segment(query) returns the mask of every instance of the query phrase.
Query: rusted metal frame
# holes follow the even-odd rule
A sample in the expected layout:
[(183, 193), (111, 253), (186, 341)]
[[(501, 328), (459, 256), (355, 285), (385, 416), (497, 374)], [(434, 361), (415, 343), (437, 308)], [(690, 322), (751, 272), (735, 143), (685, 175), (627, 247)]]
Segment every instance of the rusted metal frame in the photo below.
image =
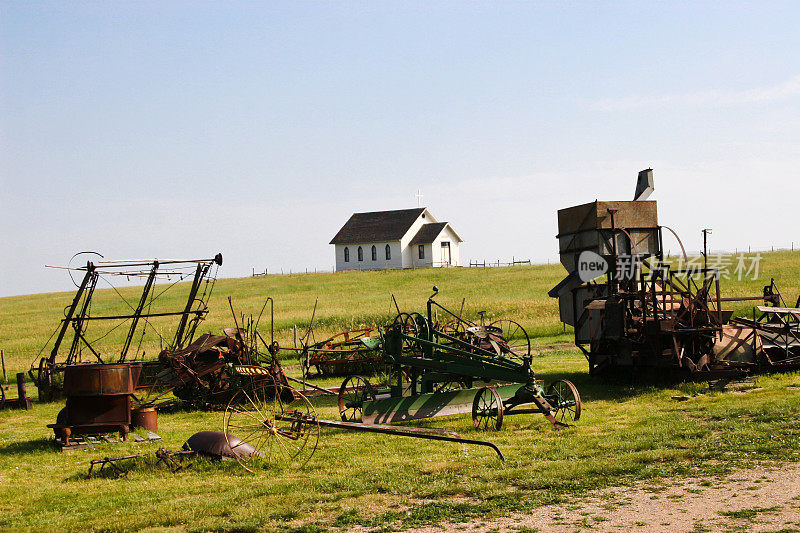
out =
[(590, 351), (585, 348), (582, 344), (576, 343), (576, 345), (582, 352), (585, 358), (588, 360), (590, 359)]
[[(208, 302), (213, 292), (216, 280), (216, 277), (209, 281), (208, 272), (211, 267), (211, 264), (206, 265), (199, 286), (205, 281), (205, 286), (202, 295), (198, 299), (203, 306), (190, 314), (192, 315), (188, 324), (188, 329), (185, 331), (181, 342), (188, 345), (193, 339), (199, 324), (205, 317), (208, 311)], [(218, 265), (222, 265), (219, 261)]]
[[(346, 359), (322, 359), (316, 360), (312, 359), (310, 364), (315, 365), (327, 365), (346, 364), (357, 363), (378, 362), (382, 361), (382, 357), (368, 357), (370, 358)], [(361, 352), (348, 352), (348, 354), (353, 355), (357, 355)]]
[[(656, 283), (657, 285), (656, 277), (658, 274), (651, 270), (650, 291), (649, 290), (652, 301), (653, 309), (653, 319), (655, 322), (657, 330), (661, 331), (661, 319), (658, 307), (658, 297), (656, 291)], [(662, 353), (660, 337), (657, 342), (658, 346), (657, 347), (658, 353)], [(663, 280), (663, 272), (660, 273)], [(664, 313), (667, 307), (663, 307)]]
[(87, 262), (87, 271), (70, 306), (64, 319), (62, 319), (62, 325), (50, 354), (48, 358), (48, 362), (51, 366), (55, 364), (55, 360), (57, 356), (58, 351), (66, 333), (68, 327), (72, 326), (72, 320), (84, 294), (88, 286), (96, 284), (97, 275), (94, 271), (94, 267), (91, 262)]
[(322, 393), (337, 396), (337, 393), (324, 388), (293, 377), (286, 375), (287, 379), (289, 380), (303, 385), (322, 392)]
[[(720, 283), (718, 272), (715, 276), (716, 305), (717, 309), (718, 322), (721, 326), (723, 323), (722, 308), (721, 304)], [(722, 333), (720, 330), (719, 339), (722, 340)]]
[(273, 345), (266, 342), (257, 330), (255, 330), (255, 335), (262, 343), (267, 350), (267, 353), (269, 353), (271, 359), (271, 363), (276, 364), (282, 372), (282, 366), (275, 353), (274, 355), (271, 349)]
[(689, 280), (687, 275), (687, 283), (684, 283), (678, 276), (681, 274), (688, 274), (688, 271), (684, 269), (679, 270), (670, 268), (669, 273), (669, 277), (668, 282), (678, 293), (685, 294), (690, 292)]
[[(714, 280), (709, 280), (706, 276), (703, 283), (703, 288), (701, 289), (695, 284), (697, 290), (695, 293), (695, 298), (692, 298), (690, 293), (688, 296), (692, 300), (693, 304), (698, 306), (709, 318), (714, 318), (715, 313), (712, 312), (708, 305), (708, 295), (707, 286)], [(694, 327), (694, 314), (689, 312), (690, 324), (690, 329)], [(718, 326), (722, 327), (721, 313), (717, 322)]]
[(430, 429), (428, 428), (417, 428), (401, 427), (384, 425), (334, 421), (315, 419), (319, 426), (348, 430), (384, 434), (390, 435), (451, 442), (489, 447), (494, 450), (502, 461), (506, 461), (498, 446), (490, 442), (470, 439), (465, 439), (459, 436), (455, 436), (432, 433), (428, 431), (415, 431), (419, 429)]
[(696, 299), (695, 302), (706, 315), (711, 319), (716, 319), (717, 324), (721, 329), (722, 325), (722, 318), (721, 313), (713, 313), (708, 303), (707, 293), (703, 293), (704, 298), (700, 299)]
[[(106, 320), (129, 319), (134, 318), (135, 315), (116, 315), (114, 316), (87, 316), (82, 320)], [(175, 316), (187, 314), (185, 311), (178, 311), (174, 312), (148, 313), (143, 313), (138, 316), (141, 318), (146, 318), (170, 316)], [(208, 311), (204, 309), (199, 309), (197, 310), (192, 310), (187, 313), (190, 315), (203, 315)]]
[(179, 471), (189, 467), (191, 463), (184, 465), (180, 463), (176, 460), (176, 457), (182, 459), (186, 457), (192, 457), (197, 454), (194, 450), (182, 450), (174, 452), (168, 449), (160, 448), (155, 453), (155, 455), (158, 459), (157, 464), (162, 461), (172, 473), (176, 473)]
[[(196, 268), (194, 277), (186, 305), (181, 317), (171, 349), (175, 350), (182, 347), (184, 332), (196, 298), (202, 279), (207, 273), (212, 263), (198, 263)], [(199, 317), (198, 311), (204, 311), (204, 309), (195, 311), (195, 317)]]
[(74, 330), (76, 334), (76, 338), (82, 340), (83, 342), (101, 364), (105, 362), (103, 360), (97, 351), (92, 347), (90, 343), (79, 329)]
[(96, 465), (100, 465), (99, 471), (102, 472), (106, 466), (110, 466), (115, 472), (117, 476), (127, 477), (128, 472), (119, 467), (116, 463), (125, 460), (135, 459), (142, 456), (142, 454), (133, 454), (135, 455), (130, 455), (111, 458), (107, 457), (100, 459), (91, 460), (89, 470), (86, 477), (92, 477), (94, 468)]
[(344, 349), (324, 348), (309, 348), (309, 353), (320, 354), (335, 354), (345, 352), (367, 352), (374, 351), (369, 348), (365, 346), (355, 346), (355, 347), (343, 344), (342, 344), (345, 348)]
[(609, 265), (609, 272), (611, 276), (610, 282), (611, 284), (610, 290), (612, 294), (616, 293), (618, 290), (617, 268), (618, 256), (617, 241), (616, 237), (617, 231), (615, 225), (615, 213), (619, 210), (615, 208), (610, 208), (606, 210), (610, 216), (611, 223), (612, 251), (613, 265)]
[(93, 293), (96, 287), (98, 278), (95, 271), (95, 275), (92, 279), (84, 297), (83, 304), (77, 316), (72, 319), (72, 326), (75, 332), (67, 359), (67, 363), (73, 363), (78, 354), (79, 342), (82, 339), (88, 346), (89, 342), (84, 338), (83, 333), (86, 327), (85, 322), (90, 318), (88, 315), (91, 302), (93, 297)]
[(763, 296), (741, 296), (739, 297), (720, 297), (719, 300), (721, 302), (731, 302), (750, 301), (754, 301), (763, 300)]
[[(145, 259), (137, 259), (135, 260), (118, 260), (108, 261), (100, 260), (95, 262), (98, 264), (102, 264), (106, 267), (114, 267), (125, 268), (137, 266), (152, 266), (152, 261)], [(219, 258), (215, 257), (215, 258), (181, 260), (183, 259), (171, 259), (159, 260), (160, 265), (181, 264), (211, 264), (217, 262)], [(219, 260), (221, 261), (221, 256)]]
[(464, 323), (474, 327), (479, 325), (454, 313), (437, 302), (435, 300), (429, 299), (428, 304), (428, 319), (432, 325), (431, 306), (435, 306), (454, 318), (460, 323)]
[(256, 332), (263, 312), (266, 307), (267, 303), (270, 303), (270, 344), (274, 343), (274, 301), (272, 297), (267, 297), (260, 313), (256, 321), (254, 328)]
[(140, 300), (134, 312), (131, 325), (120, 353), (119, 362), (124, 362), (129, 348), (136, 330), (138, 323), (151, 291), (159, 265), (159, 261), (154, 261), (149, 275), (145, 283)]
[(784, 349), (785, 359), (789, 359), (790, 350), (792, 346), (790, 344), (790, 336), (798, 343), (800, 343), (799, 331), (795, 333), (795, 327), (784, 318), (781, 314), (772, 312), (771, 314), (780, 321), (781, 326), (769, 323), (763, 323), (758, 327), (768, 331), (770, 330), (785, 338), (785, 344)]

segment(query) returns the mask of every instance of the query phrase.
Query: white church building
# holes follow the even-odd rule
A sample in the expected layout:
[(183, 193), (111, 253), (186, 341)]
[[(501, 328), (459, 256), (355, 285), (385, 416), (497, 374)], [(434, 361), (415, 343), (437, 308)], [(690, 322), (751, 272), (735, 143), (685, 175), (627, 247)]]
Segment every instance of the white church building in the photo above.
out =
[(336, 270), (374, 270), (392, 268), (417, 268), (455, 266), (459, 266), (459, 244), (463, 241), (448, 222), (439, 222), (426, 207), (412, 209), (359, 213), (353, 214), (330, 242), (335, 248)]

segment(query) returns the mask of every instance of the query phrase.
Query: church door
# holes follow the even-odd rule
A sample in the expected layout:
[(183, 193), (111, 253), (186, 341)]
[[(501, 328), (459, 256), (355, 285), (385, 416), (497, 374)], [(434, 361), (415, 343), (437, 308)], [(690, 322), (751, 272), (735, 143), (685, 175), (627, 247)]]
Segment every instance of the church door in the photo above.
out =
[(450, 242), (444, 241), (446, 242), (441, 242), (441, 258), (442, 264), (449, 265), (451, 264), (451, 259)]

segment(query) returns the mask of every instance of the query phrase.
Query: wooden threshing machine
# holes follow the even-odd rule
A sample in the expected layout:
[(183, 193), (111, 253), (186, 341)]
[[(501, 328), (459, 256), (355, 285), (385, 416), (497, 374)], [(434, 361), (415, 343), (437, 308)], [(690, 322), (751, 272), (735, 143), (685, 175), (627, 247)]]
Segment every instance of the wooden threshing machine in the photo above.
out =
[[(574, 327), (576, 344), (588, 358), (590, 374), (607, 374), (627, 370), (670, 370), (678, 374), (707, 378), (737, 377), (757, 369), (800, 368), (800, 309), (787, 307), (772, 279), (760, 296), (722, 297), (720, 290), (720, 272), (714, 268), (692, 268), (684, 250), (682, 256), (688, 268), (676, 268), (664, 258), (663, 230), (668, 230), (683, 245), (673, 230), (658, 223), (656, 201), (645, 201), (653, 189), (652, 168), (640, 172), (634, 201), (597, 201), (557, 211), (560, 259), (569, 274), (548, 294), (558, 299), (561, 321)], [(763, 300), (767, 306), (758, 307), (761, 316), (752, 319), (732, 318), (732, 312), (723, 308), (726, 303)]]

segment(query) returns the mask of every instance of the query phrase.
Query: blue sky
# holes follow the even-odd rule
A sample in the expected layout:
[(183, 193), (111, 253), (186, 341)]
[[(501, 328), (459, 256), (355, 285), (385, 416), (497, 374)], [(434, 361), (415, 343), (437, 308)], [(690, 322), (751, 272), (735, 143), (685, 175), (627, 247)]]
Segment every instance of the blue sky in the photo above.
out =
[(439, 219), (449, 220), (464, 239), (461, 260), (521, 257), (536, 261), (557, 260), (556, 209), (597, 199), (629, 199), (639, 170), (653, 166), (661, 222), (678, 230), (689, 250), (701, 247), (700, 227), (713, 227), (712, 247), (721, 249), (799, 246), (800, 226), (800, 3), (794, 2), (524, 2), (191, 2), (81, 3), (1, 1), (0, 6), (0, 238), (5, 259), (0, 267), (0, 296), (71, 288), (65, 272), (43, 268), (44, 264), (64, 264), (76, 250), (96, 250), (113, 258), (226, 256), (221, 276), (242, 276), (256, 269), (331, 269), (334, 251), (327, 243), (352, 212), (416, 207), (415, 190)]

